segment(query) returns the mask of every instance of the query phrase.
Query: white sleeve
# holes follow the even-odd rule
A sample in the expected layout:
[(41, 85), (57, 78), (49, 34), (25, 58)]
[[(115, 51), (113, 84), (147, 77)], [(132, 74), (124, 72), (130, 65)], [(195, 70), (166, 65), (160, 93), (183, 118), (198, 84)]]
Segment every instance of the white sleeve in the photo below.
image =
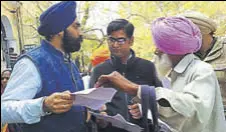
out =
[(184, 118), (195, 116), (197, 116), (198, 120), (201, 122), (207, 121), (210, 116), (212, 110), (214, 105), (216, 89), (219, 88), (215, 75), (214, 71), (210, 68), (205, 68), (199, 69), (193, 76), (193, 80), (185, 86), (184, 87), (182, 92), (176, 92), (172, 90), (164, 88), (156, 88), (157, 101), (158, 100), (162, 98), (166, 99), (170, 103), (171, 107), (159, 107), (159, 114), (165, 117), (169, 117), (173, 116), (177, 114), (183, 115)]
[(40, 117), (44, 115), (42, 108), (43, 101), (43, 97), (41, 98), (33, 99), (38, 92), (40, 92), (42, 86), (41, 83), (41, 78), (39, 73), (36, 67), (32, 61), (27, 58), (23, 58), (17, 62), (14, 67), (14, 69), (9, 80), (5, 90), (2, 96), (1, 97), (1, 119), (3, 124), (8, 123), (25, 123), (29, 124), (36, 123), (40, 121)]

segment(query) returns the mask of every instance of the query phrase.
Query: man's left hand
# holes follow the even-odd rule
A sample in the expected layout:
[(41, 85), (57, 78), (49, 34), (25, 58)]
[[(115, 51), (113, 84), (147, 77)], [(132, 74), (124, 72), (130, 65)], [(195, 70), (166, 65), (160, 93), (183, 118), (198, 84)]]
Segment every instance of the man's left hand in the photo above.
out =
[(139, 106), (138, 102), (137, 104), (129, 105), (128, 106), (129, 111), (133, 118), (136, 119), (140, 119), (142, 116)]

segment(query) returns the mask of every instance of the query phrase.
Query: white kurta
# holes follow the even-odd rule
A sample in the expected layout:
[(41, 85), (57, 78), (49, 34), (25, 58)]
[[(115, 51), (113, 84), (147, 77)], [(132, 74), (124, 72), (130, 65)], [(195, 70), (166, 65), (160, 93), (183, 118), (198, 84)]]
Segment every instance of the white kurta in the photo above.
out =
[(218, 82), (215, 74), (212, 67), (208, 64), (200, 60), (192, 54), (188, 54), (178, 63), (171, 73), (171, 89), (163, 88), (156, 88), (156, 92), (157, 100), (163, 98), (169, 101), (171, 107), (163, 107), (159, 106), (160, 119), (165, 122), (177, 131), (182, 132), (226, 132), (226, 122), (224, 118), (222, 99)]

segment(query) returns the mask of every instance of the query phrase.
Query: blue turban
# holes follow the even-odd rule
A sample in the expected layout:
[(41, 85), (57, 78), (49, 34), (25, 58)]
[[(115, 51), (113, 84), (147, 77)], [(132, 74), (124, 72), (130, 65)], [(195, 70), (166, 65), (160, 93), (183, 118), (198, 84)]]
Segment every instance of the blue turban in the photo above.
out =
[(40, 21), (40, 25), (38, 28), (38, 33), (41, 35), (45, 36), (54, 35), (64, 30), (70, 25), (73, 23), (76, 18), (76, 2), (72, 1), (66, 1), (55, 4), (46, 10), (46, 11), (42, 13), (39, 19)]

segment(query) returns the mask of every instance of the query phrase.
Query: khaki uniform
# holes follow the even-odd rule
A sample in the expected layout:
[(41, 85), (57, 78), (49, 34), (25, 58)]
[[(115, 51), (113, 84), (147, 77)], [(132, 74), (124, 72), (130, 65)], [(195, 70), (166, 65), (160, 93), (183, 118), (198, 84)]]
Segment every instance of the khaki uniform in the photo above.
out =
[[(204, 61), (212, 65), (216, 74), (220, 85), (223, 101), (225, 112), (225, 118), (226, 116), (226, 36), (222, 37), (217, 37), (217, 39), (213, 47), (210, 52), (206, 55), (204, 54), (202, 55), (198, 53), (199, 54), (198, 56)], [(213, 33), (216, 31), (217, 27), (217, 25), (212, 19), (205, 15), (199, 12), (189, 12), (182, 14), (184, 16), (192, 21), (192, 22), (198, 26), (202, 34), (210, 34), (211, 32)]]
[(226, 114), (226, 37), (218, 37), (217, 40), (214, 45), (212, 49), (209, 53), (205, 58), (206, 59), (202, 60), (212, 65), (213, 67), (219, 82), (221, 90), (222, 97), (223, 99), (223, 103), (225, 111), (225, 116)]

